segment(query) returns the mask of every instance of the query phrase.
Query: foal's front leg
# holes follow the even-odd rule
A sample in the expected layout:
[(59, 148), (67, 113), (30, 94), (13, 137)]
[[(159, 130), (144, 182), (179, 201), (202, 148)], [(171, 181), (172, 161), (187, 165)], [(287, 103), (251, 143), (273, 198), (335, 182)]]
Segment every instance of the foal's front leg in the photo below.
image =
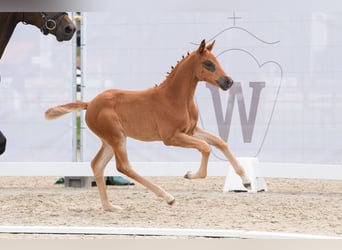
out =
[(246, 188), (250, 188), (251, 186), (251, 182), (249, 178), (247, 176), (243, 167), (229, 149), (227, 143), (222, 140), (221, 138), (214, 135), (198, 127), (197, 126), (195, 130), (193, 136), (200, 139), (204, 140), (211, 145), (212, 145), (221, 150), (226, 157), (230, 162), (235, 171), (240, 177), (242, 180), (243, 184)]
[(192, 136), (188, 135), (184, 133), (177, 133), (171, 138), (166, 139), (168, 140), (164, 140), (165, 145), (169, 145), (187, 148), (194, 148), (200, 151), (202, 155), (201, 164), (199, 169), (197, 172), (193, 173), (190, 171), (186, 173), (185, 178), (192, 179), (205, 178), (207, 175), (207, 166), (210, 153), (211, 149), (207, 142), (200, 138), (196, 138)]

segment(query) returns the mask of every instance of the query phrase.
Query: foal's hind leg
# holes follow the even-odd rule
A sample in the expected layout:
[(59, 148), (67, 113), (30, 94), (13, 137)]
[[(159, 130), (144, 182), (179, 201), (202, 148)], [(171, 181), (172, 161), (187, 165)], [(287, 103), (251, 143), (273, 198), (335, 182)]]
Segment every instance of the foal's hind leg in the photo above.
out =
[(103, 142), (102, 146), (95, 157), (94, 158), (91, 163), (91, 165), (95, 179), (98, 189), (100, 196), (101, 202), (104, 210), (109, 211), (116, 211), (121, 210), (121, 207), (117, 206), (113, 206), (110, 202), (108, 197), (104, 180), (104, 170), (106, 166), (113, 156), (113, 152), (110, 146), (106, 144)]
[(141, 176), (131, 167), (129, 162), (128, 159), (126, 149), (126, 140), (125, 136), (122, 135), (120, 139), (120, 143), (114, 143), (112, 146), (115, 153), (116, 166), (118, 171), (138, 182), (154, 193), (159, 197), (163, 198), (169, 205), (173, 205), (175, 201), (174, 197), (163, 189), (157, 185), (154, 184), (145, 178)]
[(195, 131), (193, 136), (200, 139), (205, 140), (208, 144), (212, 145), (221, 150), (226, 157), (230, 162), (235, 171), (240, 177), (242, 180), (243, 184), (246, 188), (250, 188), (251, 184), (250, 180), (247, 176), (243, 167), (229, 149), (227, 143), (222, 140), (221, 138), (214, 135), (198, 127), (196, 127)]

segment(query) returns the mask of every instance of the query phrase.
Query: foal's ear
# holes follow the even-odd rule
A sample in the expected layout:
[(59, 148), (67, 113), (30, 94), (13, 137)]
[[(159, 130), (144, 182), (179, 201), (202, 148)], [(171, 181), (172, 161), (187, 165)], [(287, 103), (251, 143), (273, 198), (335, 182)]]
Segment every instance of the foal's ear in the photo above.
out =
[(205, 39), (203, 39), (198, 49), (199, 54), (202, 54), (204, 52), (206, 44), (205, 41)]
[(210, 52), (214, 46), (215, 42), (215, 40), (213, 40), (213, 42), (207, 46), (207, 48)]

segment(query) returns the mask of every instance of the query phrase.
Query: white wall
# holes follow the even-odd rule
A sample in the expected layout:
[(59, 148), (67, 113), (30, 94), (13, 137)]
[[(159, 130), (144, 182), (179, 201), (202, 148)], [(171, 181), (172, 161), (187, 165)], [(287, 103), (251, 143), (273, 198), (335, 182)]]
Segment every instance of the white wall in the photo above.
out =
[[(109, 88), (136, 89), (145, 89), (163, 81), (168, 70), (188, 51), (194, 50), (202, 39), (216, 40), (214, 51), (225, 70), (235, 81), (240, 83), (243, 97), (236, 87), (228, 92), (218, 91), (218, 96), (214, 98), (205, 83), (200, 83), (196, 95), (201, 117), (199, 125), (227, 140), (233, 152), (238, 156), (257, 156), (262, 161), (338, 164), (342, 162), (342, 145), (340, 137), (342, 133), (342, 85), (340, 81), (342, 74), (341, 62), (342, 50), (342, 12), (312, 11), (283, 11), (267, 11), (261, 7), (257, 11), (234, 12), (233, 5), (230, 11), (214, 9), (210, 11), (188, 8), (184, 11), (176, 9), (153, 12), (149, 6), (142, 6), (140, 11), (129, 12), (129, 7), (122, 3), (122, 12), (118, 6), (114, 14), (110, 12), (86, 13), (84, 19), (85, 30), (84, 45), (85, 100), (89, 100), (102, 91)], [(129, 140), (129, 158), (133, 161), (198, 161), (201, 155), (195, 150), (166, 147), (159, 143), (145, 143)], [(91, 160), (99, 146), (98, 140), (87, 129), (85, 145), (85, 160)], [(260, 84), (264, 84), (254, 103), (258, 103), (258, 108), (250, 109), (253, 91)], [(211, 161), (221, 160), (222, 155), (215, 150)], [(232, 112), (225, 113), (229, 103), (234, 105)], [(247, 120), (244, 122), (239, 119), (245, 110)], [(255, 117), (254, 126), (249, 118)], [(230, 126), (228, 122), (229, 114), (232, 119)], [(233, 93), (238, 95), (233, 103)], [(245, 102), (245, 107), (241, 106), (241, 99)]]
[[(190, 5), (187, 0), (187, 5), (160, 9), (157, 13), (148, 5), (141, 5), (140, 9), (130, 12), (129, 3), (120, 2), (114, 12), (86, 12), (84, 18), (84, 52), (85, 100), (91, 99), (98, 93), (108, 88), (145, 89), (163, 81), (168, 70), (188, 51), (194, 50), (202, 39), (216, 39), (214, 52), (225, 69), (241, 86), (245, 107), (238, 106), (237, 98), (232, 102), (233, 94), (242, 94), (236, 87), (228, 92), (218, 91), (218, 97), (214, 98), (205, 83), (200, 83), (196, 95), (201, 115), (200, 126), (227, 139), (232, 151), (239, 157), (256, 156), (262, 161), (333, 164), (342, 164), (341, 124), (342, 90), (340, 81), (342, 74), (340, 59), (342, 55), (342, 11), (316, 8), (307, 9), (299, 3), (297, 11), (290, 11), (290, 7), (279, 10), (272, 10), (248, 8), (239, 12), (240, 6), (218, 7), (204, 8), (203, 1), (195, 5)], [(71, 115), (52, 121), (46, 121), (43, 116), (44, 111), (51, 106), (71, 101), (72, 68), (71, 42), (58, 43), (53, 36), (44, 37), (36, 27), (19, 24), (0, 63), (0, 128), (8, 138), (8, 148), (1, 161), (71, 161)], [(161, 143), (145, 143), (129, 140), (129, 156), (132, 161), (199, 161), (201, 155), (195, 150), (166, 147)], [(91, 160), (99, 146), (98, 140), (86, 128), (85, 153), (84, 160)], [(256, 82), (253, 86), (264, 83), (265, 87), (261, 88), (257, 109), (251, 111), (252, 88), (249, 82)], [(240, 122), (240, 111), (246, 111), (247, 124)], [(222, 156), (215, 149), (211, 161), (220, 160)], [(254, 126), (247, 127), (251, 112), (255, 118)], [(235, 107), (226, 116), (226, 111), (233, 102)], [(230, 127), (228, 121), (230, 113), (232, 119)], [(248, 132), (254, 131), (248, 140)]]

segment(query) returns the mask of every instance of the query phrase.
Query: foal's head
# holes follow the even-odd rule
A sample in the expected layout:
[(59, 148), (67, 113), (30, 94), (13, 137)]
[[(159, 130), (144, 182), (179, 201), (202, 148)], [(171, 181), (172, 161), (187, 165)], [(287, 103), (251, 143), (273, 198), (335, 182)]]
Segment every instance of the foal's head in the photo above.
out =
[(233, 85), (233, 81), (224, 71), (215, 56), (211, 52), (215, 42), (214, 40), (211, 44), (210, 43), (207, 47), (204, 39), (198, 48), (195, 52), (196, 59), (199, 63), (196, 65), (195, 74), (199, 81), (205, 81), (215, 86), (219, 87), (223, 90), (227, 90)]

